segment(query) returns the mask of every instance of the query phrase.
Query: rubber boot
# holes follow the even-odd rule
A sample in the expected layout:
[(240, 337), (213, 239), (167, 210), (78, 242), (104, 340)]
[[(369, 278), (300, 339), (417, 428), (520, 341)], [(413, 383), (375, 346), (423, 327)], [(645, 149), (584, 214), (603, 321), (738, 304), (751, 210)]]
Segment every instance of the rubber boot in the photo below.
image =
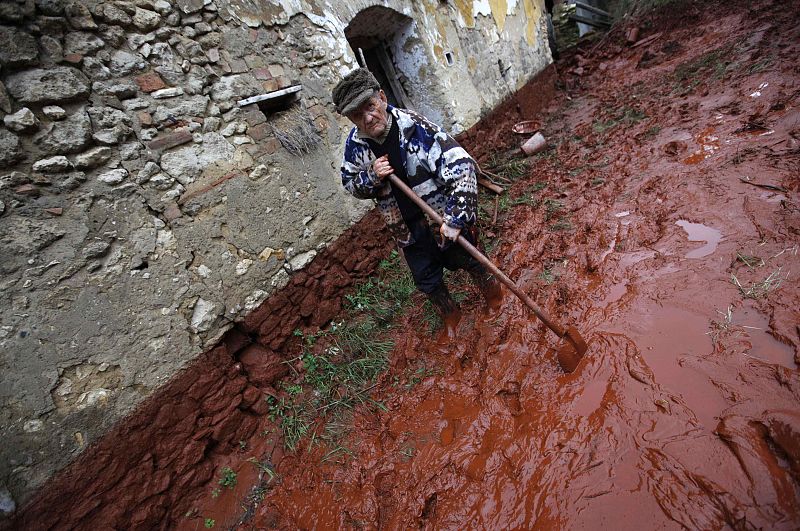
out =
[(488, 310), (495, 311), (500, 307), (503, 297), (501, 283), (491, 274), (483, 271), (481, 272), (469, 272), (473, 282), (479, 289), (483, 297)]
[(461, 318), (461, 314), (456, 304), (451, 297), (446, 286), (443, 284), (433, 292), (427, 295), (433, 305), (439, 313), (444, 323), (444, 328), (439, 338), (440, 342), (445, 339), (454, 339), (457, 334), (457, 327)]

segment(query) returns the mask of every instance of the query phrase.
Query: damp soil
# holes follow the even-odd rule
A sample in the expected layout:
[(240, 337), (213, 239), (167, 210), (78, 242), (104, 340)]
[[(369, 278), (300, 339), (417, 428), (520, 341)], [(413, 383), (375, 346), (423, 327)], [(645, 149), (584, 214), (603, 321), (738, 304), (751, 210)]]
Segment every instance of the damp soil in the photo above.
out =
[[(800, 35), (795, 11), (781, 2), (683, 3), (681, 9), (652, 14), (643, 22), (640, 40), (662, 33), (639, 48), (623, 44), (625, 28), (618, 28), (602, 41), (583, 42), (556, 65), (558, 89), (546, 109), (534, 116), (513, 112), (514, 102), (483, 122), (463, 140), (484, 166), (526, 139), (510, 132), (515, 122), (533, 118), (541, 124), (549, 149), (529, 159), (528, 171), (507, 191), (512, 199), (531, 193), (538, 201), (520, 202), (483, 228), (498, 239), (489, 256), (558, 321), (578, 326), (590, 348), (575, 372), (566, 375), (557, 364), (559, 341), (507, 290), (500, 310), (487, 314), (471, 287), (456, 340), (436, 345), (417, 311), (406, 312), (394, 332), (390, 367), (369, 395), (384, 408), (358, 407), (343, 445), (350, 451), (330, 460), (325, 445), (306, 443), (273, 458), (275, 477), (243, 519), (240, 501), (260, 478), (240, 476), (236, 494), (198, 500), (198, 514), (214, 517), (217, 527), (300, 529), (572, 529), (612, 527), (616, 529), (742, 528), (796, 529), (800, 524), (800, 281), (800, 212), (800, 82)], [(409, 378), (425, 366), (423, 378)]]

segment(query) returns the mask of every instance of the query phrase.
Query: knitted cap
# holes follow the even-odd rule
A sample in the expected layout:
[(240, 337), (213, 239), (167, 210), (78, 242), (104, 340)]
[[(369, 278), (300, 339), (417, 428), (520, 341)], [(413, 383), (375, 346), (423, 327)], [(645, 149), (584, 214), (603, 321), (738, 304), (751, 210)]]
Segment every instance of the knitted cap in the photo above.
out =
[(370, 98), (374, 92), (381, 88), (378, 82), (372, 73), (368, 70), (364, 68), (358, 68), (347, 74), (334, 88), (332, 92), (332, 98), (338, 113), (345, 115), (353, 111)]

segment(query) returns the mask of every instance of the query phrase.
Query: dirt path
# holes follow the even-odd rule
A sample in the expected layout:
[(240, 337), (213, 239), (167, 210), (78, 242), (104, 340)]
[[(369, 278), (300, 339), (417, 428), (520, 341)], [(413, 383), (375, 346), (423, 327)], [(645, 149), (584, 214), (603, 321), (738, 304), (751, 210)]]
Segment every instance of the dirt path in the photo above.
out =
[[(583, 365), (571, 376), (559, 372), (553, 338), (509, 293), (499, 314), (485, 316), (470, 297), (457, 341), (446, 350), (433, 346), (418, 314), (409, 313), (397, 335), (391, 368), (371, 394), (387, 410), (357, 409), (347, 445), (354, 455), (337, 463), (321, 460), (327, 450), (319, 446), (276, 457), (278, 478), (248, 523), (256, 528), (307, 529), (362, 528), (374, 529), (645, 528), (797, 528), (800, 524), (800, 328), (799, 237), (800, 141), (800, 36), (796, 9), (782, 2), (739, 2), (737, 6), (680, 9), (658, 19), (640, 38), (663, 32), (648, 45), (624, 48), (612, 37), (593, 54), (587, 48), (558, 65), (565, 89), (540, 118), (552, 149), (538, 156), (510, 193), (514, 207), (494, 231), (502, 241), (491, 255), (556, 317), (578, 324), (591, 347)], [(497, 153), (519, 142), (507, 132), (516, 116), (483, 126)], [(408, 373), (422, 375), (410, 383)]]

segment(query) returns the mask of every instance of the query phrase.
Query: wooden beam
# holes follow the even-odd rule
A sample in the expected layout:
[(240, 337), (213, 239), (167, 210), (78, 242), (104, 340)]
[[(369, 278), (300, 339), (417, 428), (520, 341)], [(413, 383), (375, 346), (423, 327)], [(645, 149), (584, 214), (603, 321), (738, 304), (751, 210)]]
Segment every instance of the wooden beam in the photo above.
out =
[(610, 19), (611, 15), (607, 12), (601, 9), (582, 2), (576, 1), (574, 3), (576, 6), (581, 8), (599, 15), (604, 16)]

